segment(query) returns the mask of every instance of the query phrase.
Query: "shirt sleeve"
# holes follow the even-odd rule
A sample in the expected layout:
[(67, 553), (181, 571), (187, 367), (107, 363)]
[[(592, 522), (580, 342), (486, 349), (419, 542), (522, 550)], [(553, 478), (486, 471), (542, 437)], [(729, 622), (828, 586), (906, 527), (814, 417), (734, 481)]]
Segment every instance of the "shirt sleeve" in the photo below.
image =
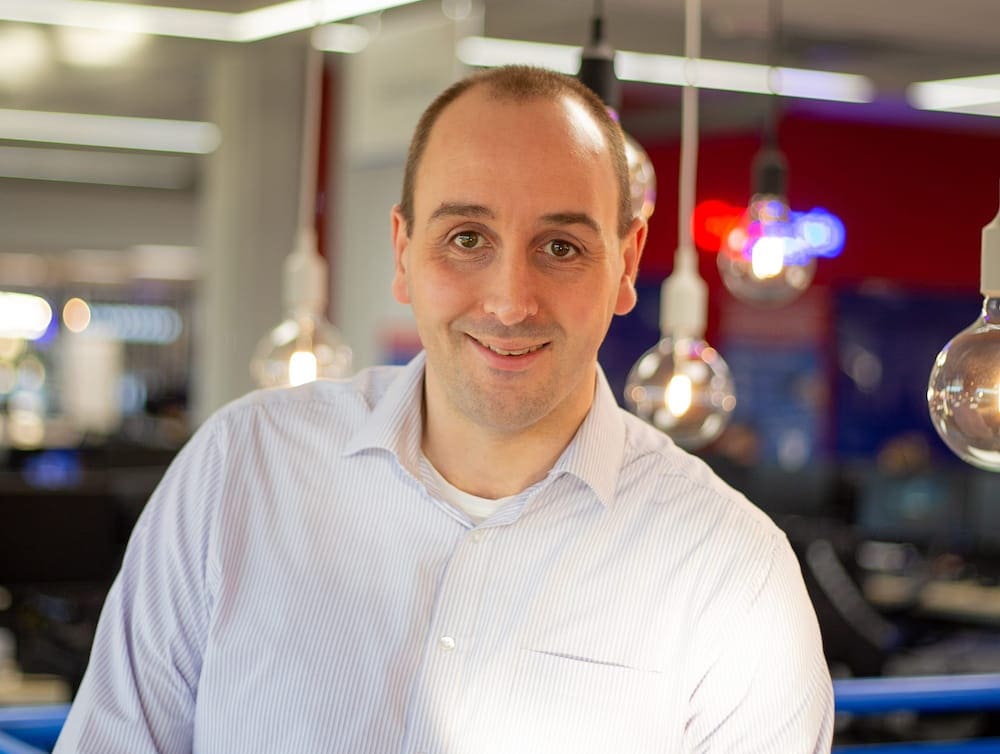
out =
[(194, 708), (211, 608), (209, 561), (213, 513), (222, 483), (222, 455), (211, 419), (177, 455), (140, 517), (132, 533), (121, 568), (103, 607), (88, 667), (53, 754), (188, 754), (192, 749)]
[(785, 536), (778, 534), (760, 586), (736, 605), (718, 636), (714, 660), (701, 677), (691, 699), (691, 711), (685, 731), (685, 751), (701, 754), (825, 754), (831, 751), (834, 713), (832, 684), (822, 649), (822, 642), (814, 610), (806, 591), (798, 562)]

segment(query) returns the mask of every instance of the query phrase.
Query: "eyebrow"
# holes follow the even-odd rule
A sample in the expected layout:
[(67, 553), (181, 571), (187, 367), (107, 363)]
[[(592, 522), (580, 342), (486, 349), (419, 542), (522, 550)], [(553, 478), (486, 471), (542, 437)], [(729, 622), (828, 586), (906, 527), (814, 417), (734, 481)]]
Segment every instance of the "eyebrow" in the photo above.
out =
[[(483, 205), (454, 202), (444, 202), (430, 215), (430, 222), (447, 217), (469, 217), (495, 219), (496, 215), (491, 209)], [(583, 225), (598, 234), (602, 233), (600, 226), (588, 213), (578, 212), (557, 212), (544, 215), (540, 218), (542, 224), (563, 226), (576, 225)]]
[(597, 234), (601, 233), (600, 225), (589, 215), (585, 213), (573, 212), (558, 212), (545, 215), (541, 219), (543, 223), (548, 224), (561, 225), (565, 226), (578, 224), (583, 225)]
[(495, 219), (495, 213), (487, 207), (482, 205), (458, 203), (456, 202), (444, 202), (430, 215), (430, 220), (433, 221), (445, 217), (475, 217), (480, 218)]

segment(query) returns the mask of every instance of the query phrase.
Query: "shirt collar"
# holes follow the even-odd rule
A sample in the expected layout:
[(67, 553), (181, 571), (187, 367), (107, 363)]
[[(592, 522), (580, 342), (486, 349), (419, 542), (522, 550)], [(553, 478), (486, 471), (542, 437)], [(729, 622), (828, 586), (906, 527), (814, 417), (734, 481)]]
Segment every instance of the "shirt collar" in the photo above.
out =
[(607, 508), (612, 504), (625, 450), (626, 429), (620, 410), (602, 369), (598, 364), (594, 398), (591, 408), (576, 434), (552, 469), (553, 473), (566, 473), (576, 477), (589, 486), (602, 504)]
[[(551, 470), (550, 477), (562, 474), (573, 475), (589, 486), (605, 508), (612, 503), (623, 456), (626, 432), (620, 411), (603, 371), (598, 364), (594, 398), (591, 408), (574, 437)], [(421, 478), (420, 461), (421, 451), (423, 383), (425, 355), (423, 351), (405, 366), (376, 402), (368, 419), (349, 440), (344, 451), (345, 456), (370, 448), (381, 448), (394, 453), (405, 468), (417, 479)]]
[(369, 448), (385, 449), (396, 455), (402, 465), (418, 480), (421, 476), (419, 462), (421, 450), (423, 384), (425, 354), (422, 350), (395, 377), (382, 395), (373, 397), (375, 404), (369, 417), (347, 442), (343, 455), (348, 456)]

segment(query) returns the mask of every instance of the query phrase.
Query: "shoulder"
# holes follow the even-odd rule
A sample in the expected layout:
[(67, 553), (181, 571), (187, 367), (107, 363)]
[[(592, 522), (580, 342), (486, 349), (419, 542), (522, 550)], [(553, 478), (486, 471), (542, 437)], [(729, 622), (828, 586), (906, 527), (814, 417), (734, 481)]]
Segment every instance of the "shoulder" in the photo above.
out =
[(618, 484), (618, 493), (641, 511), (649, 525), (659, 532), (665, 542), (688, 553), (693, 562), (698, 562), (706, 588), (712, 580), (718, 580), (717, 586), (732, 596), (734, 588), (748, 599), (766, 579), (779, 552), (790, 549), (786, 535), (768, 516), (741, 493), (727, 484), (701, 459), (681, 449), (664, 434), (632, 415), (623, 411), (626, 428), (626, 447)]
[(252, 391), (217, 410), (205, 423), (205, 429), (216, 434), (225, 435), (233, 431), (244, 431), (251, 426), (267, 426), (274, 428), (289, 426), (303, 427), (318, 423), (329, 429), (340, 428), (346, 430), (362, 423), (401, 372), (402, 367), (380, 366), (362, 370), (351, 378), (340, 380), (319, 380), (296, 387), (263, 389)]
[(783, 536), (782, 532), (765, 513), (758, 508), (741, 493), (726, 483), (701, 459), (677, 446), (668, 436), (624, 410), (622, 414), (626, 429), (625, 452), (623, 460), (621, 484), (637, 483), (640, 479), (650, 491), (649, 502), (662, 504), (682, 498), (693, 501), (704, 516), (715, 519), (721, 517), (751, 532), (763, 537)]

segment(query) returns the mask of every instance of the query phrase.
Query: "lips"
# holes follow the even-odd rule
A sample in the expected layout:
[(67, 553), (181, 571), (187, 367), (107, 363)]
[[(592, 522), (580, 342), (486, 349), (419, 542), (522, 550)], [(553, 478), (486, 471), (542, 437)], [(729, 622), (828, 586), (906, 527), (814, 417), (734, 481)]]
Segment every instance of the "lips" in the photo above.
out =
[(479, 345), (498, 355), (510, 357), (517, 357), (524, 356), (537, 351), (545, 347), (547, 343), (538, 344), (519, 349), (506, 349), (487, 343), (475, 338), (473, 338)]

